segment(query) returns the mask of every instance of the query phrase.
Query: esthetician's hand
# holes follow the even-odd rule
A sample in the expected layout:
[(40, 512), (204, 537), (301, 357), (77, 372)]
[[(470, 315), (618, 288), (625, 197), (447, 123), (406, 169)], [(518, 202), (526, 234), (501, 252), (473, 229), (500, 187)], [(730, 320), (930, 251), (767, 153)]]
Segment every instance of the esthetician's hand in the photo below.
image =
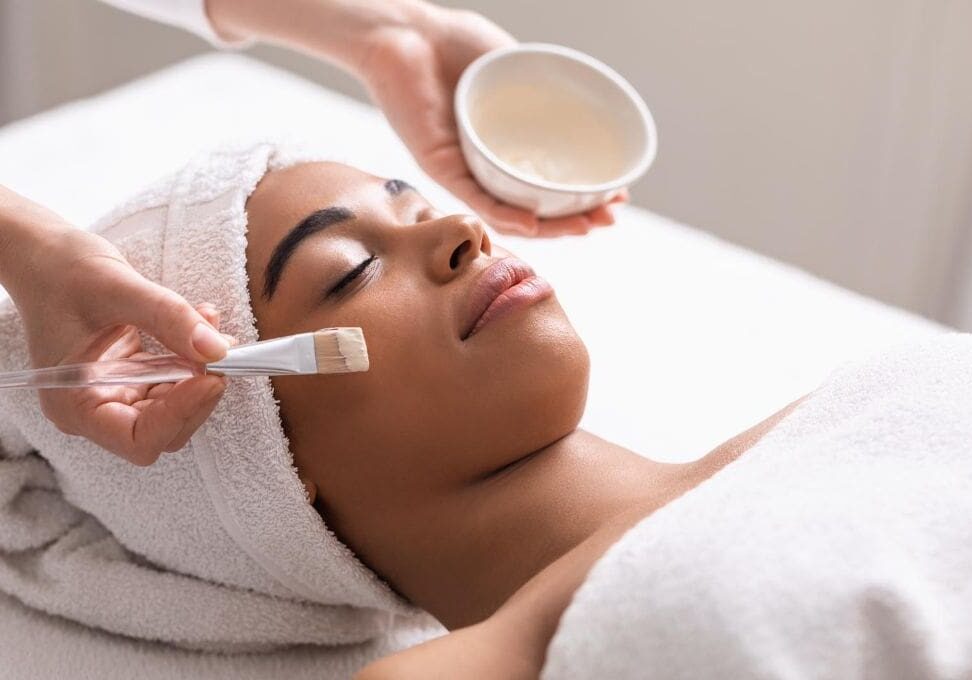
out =
[[(24, 321), (32, 362), (35, 367), (137, 356), (143, 350), (136, 328), (144, 330), (174, 352), (198, 362), (222, 359), (231, 341), (217, 331), (219, 318), (212, 306), (191, 307), (181, 296), (140, 276), (113, 245), (101, 237), (72, 227), (55, 214), (0, 186), (0, 281), (8, 290)], [(224, 390), (224, 380), (216, 376), (202, 376), (171, 384), (40, 390), (39, 397), (44, 414), (63, 432), (85, 437), (137, 465), (151, 465), (162, 452), (180, 449), (211, 412)]]
[[(587, 233), (593, 227), (610, 225), (614, 222), (611, 205), (601, 206), (585, 214), (539, 221), (531, 212), (505, 204), (485, 192), (472, 177), (462, 155), (453, 110), (453, 93), (463, 69), (483, 53), (516, 43), (513, 37), (489, 20), (474, 12), (441, 7), (422, 0), (372, 0), (368, 2), (336, 2), (329, 0), (206, 0), (205, 7), (212, 26), (224, 39), (265, 41), (310, 53), (336, 63), (361, 80), (420, 165), (434, 179), (466, 203), (496, 229), (503, 233), (538, 236)], [(615, 201), (628, 200), (623, 193)]]
[[(374, 99), (421, 166), (430, 176), (466, 203), (498, 231), (510, 234), (537, 236), (555, 236), (567, 234), (585, 234), (594, 227), (612, 225), (614, 221), (611, 205), (600, 206), (584, 214), (551, 219), (539, 219), (531, 212), (504, 203), (485, 192), (470, 173), (461, 151), (453, 109), (453, 94), (458, 80), (466, 66), (485, 52), (514, 44), (515, 40), (509, 34), (481, 15), (468, 11), (448, 9), (429, 5), (426, 13), (410, 25), (392, 27), (371, 36), (359, 73)], [(612, 202), (627, 201), (627, 193), (622, 193)]]

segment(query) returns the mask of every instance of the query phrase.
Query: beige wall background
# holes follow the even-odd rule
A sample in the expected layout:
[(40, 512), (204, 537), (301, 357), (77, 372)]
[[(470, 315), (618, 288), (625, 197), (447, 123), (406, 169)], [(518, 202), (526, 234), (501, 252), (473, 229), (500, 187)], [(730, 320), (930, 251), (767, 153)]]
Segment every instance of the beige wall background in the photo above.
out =
[[(634, 202), (776, 258), (788, 261), (847, 287), (946, 322), (972, 330), (972, 80), (972, 2), (962, 0), (824, 0), (808, 4), (767, 0), (687, 0), (677, 3), (654, 0), (610, 0), (586, 3), (551, 0), (471, 0), (447, 3), (480, 10), (523, 40), (558, 42), (587, 51), (614, 66), (642, 93), (657, 119), (661, 144), (656, 165), (633, 191)], [(0, 0), (0, 121), (13, 120), (67, 100), (92, 94), (208, 48), (203, 42), (180, 31), (133, 17), (91, 0)], [(351, 78), (326, 65), (273, 48), (257, 47), (250, 54), (357, 97), (364, 93)]]

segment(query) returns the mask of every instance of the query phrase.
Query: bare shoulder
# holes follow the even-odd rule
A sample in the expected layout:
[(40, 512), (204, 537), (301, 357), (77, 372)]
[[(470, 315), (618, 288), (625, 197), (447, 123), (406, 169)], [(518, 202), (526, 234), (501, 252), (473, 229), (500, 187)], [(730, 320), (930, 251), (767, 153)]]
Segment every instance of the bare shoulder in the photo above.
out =
[[(374, 662), (358, 673), (354, 680), (431, 680), (461, 678), (472, 680), (499, 678), (510, 680), (536, 680), (541, 672), (548, 647), (563, 613), (592, 566), (624, 532), (653, 511), (654, 505), (634, 506), (605, 524), (599, 531), (542, 570), (526, 583), (498, 610), (486, 620)], [(718, 469), (753, 445), (807, 397), (802, 397), (756, 425), (724, 443), (708, 454), (714, 469)]]
[(519, 638), (516, 631), (505, 627), (506, 623), (491, 618), (485, 621), (453, 632), (374, 662), (363, 669), (355, 676), (355, 680), (431, 680), (461, 678), (475, 679), (500, 678), (512, 680), (536, 680), (540, 670), (516, 643)]
[(807, 394), (792, 402), (757, 424), (727, 440), (706, 455), (705, 458), (715, 469), (719, 469), (739, 456), (753, 446), (801, 403), (811, 395)]
[(611, 522), (587, 540), (545, 568), (522, 587), (499, 609), (484, 621), (379, 660), (368, 666), (356, 676), (356, 680), (396, 680), (452, 678), (521, 680), (537, 680), (542, 669), (547, 649), (563, 613), (592, 565), (622, 533), (648, 511), (637, 511)]

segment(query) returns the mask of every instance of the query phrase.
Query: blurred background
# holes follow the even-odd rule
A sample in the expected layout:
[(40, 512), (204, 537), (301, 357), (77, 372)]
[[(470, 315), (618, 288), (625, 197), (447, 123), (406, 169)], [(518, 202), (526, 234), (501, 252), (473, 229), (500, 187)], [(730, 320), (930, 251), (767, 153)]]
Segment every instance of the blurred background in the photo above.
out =
[[(678, 3), (655, 0), (614, 0), (566, 3), (561, 0), (472, 0), (444, 3), (479, 10), (523, 40), (557, 42), (581, 49), (607, 62), (629, 79), (650, 105), (659, 128), (660, 152), (654, 167), (633, 190), (634, 203), (804, 269), (849, 288), (964, 329), (972, 330), (972, 63), (972, 2), (959, 0), (821, 0), (811, 3), (782, 3), (771, 0), (686, 0)], [(212, 48), (187, 33), (129, 15), (93, 0), (0, 0), (0, 125), (79, 97), (87, 96)], [(364, 100), (364, 92), (350, 77), (315, 60), (261, 45), (247, 53)]]

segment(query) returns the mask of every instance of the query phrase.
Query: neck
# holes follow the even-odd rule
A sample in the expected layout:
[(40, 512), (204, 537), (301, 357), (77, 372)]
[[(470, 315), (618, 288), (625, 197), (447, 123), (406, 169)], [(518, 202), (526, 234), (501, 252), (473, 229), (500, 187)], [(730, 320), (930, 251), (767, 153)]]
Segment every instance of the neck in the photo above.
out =
[[(442, 499), (411, 516), (407, 527), (397, 526), (399, 534), (397, 554), (386, 559), (383, 573), (406, 597), (451, 628), (472, 624), (490, 615), (540, 570), (576, 547), (621, 513), (641, 512), (644, 517), (689, 489), (713, 471), (706, 458), (688, 465), (653, 462), (583, 431), (575, 431), (513, 464)], [(407, 552), (400, 549), (403, 543), (412, 547)]]
[(582, 431), (575, 431), (496, 472), (406, 511), (383, 513), (366, 534), (372, 539), (362, 557), (404, 596), (439, 619), (447, 627), (456, 628), (482, 621), (493, 614), (530, 580), (563, 555), (595, 550), (596, 555), (585, 555), (590, 565), (622, 530), (690, 490), (745, 452), (803, 400), (799, 400), (690, 463), (674, 464), (653, 461)]

